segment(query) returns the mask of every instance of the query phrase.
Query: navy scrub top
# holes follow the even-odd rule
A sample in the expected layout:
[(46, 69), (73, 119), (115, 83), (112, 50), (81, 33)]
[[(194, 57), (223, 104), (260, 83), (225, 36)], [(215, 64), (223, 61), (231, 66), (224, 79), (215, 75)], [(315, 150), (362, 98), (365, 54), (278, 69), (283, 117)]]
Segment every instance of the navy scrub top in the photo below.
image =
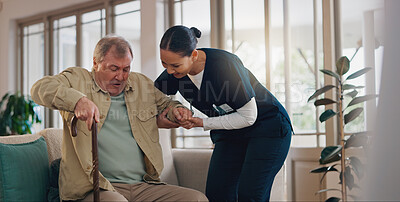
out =
[(257, 104), (258, 115), (255, 123), (251, 126), (240, 129), (226, 130), (211, 130), (210, 134), (213, 142), (227, 138), (254, 137), (280, 137), (286, 135), (291, 128), (290, 119), (285, 109), (279, 102), (255, 77), (242, 63), (236, 55), (220, 49), (202, 48), (206, 55), (206, 61), (201, 85), (199, 90), (188, 76), (178, 79), (168, 73), (165, 69), (155, 82), (155, 86), (164, 93), (168, 95), (174, 95), (179, 91), (181, 95), (197, 109), (209, 117), (214, 117), (236, 112), (236, 110), (242, 107), (254, 97)]

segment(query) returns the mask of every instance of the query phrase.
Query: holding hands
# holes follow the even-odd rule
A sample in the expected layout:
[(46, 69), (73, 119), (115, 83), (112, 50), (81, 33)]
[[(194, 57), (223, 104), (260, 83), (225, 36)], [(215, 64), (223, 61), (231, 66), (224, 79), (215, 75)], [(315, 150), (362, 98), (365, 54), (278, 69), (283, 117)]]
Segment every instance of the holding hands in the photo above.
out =
[(175, 119), (174, 121), (168, 120), (167, 115), (170, 109), (170, 107), (166, 108), (161, 114), (158, 115), (157, 120), (157, 124), (159, 128), (174, 128), (183, 127), (186, 129), (190, 129), (194, 127), (202, 127), (203, 125), (203, 121), (202, 119), (197, 117), (193, 117), (192, 111), (186, 108), (180, 107), (172, 109), (172, 114), (174, 115)]
[[(167, 118), (167, 114), (171, 108), (169, 107), (162, 112), (162, 113), (157, 116), (157, 126), (160, 128), (174, 128), (183, 127), (186, 129), (190, 129), (194, 127), (203, 127), (203, 120), (200, 118), (192, 116), (192, 112), (188, 109), (183, 107), (173, 108), (172, 111), (172, 115), (174, 116), (174, 120), (172, 121)], [(89, 131), (91, 128), (93, 121), (99, 122), (99, 111), (96, 105), (92, 101), (85, 97), (82, 97), (76, 104), (74, 112), (77, 118), (83, 121), (85, 121)]]

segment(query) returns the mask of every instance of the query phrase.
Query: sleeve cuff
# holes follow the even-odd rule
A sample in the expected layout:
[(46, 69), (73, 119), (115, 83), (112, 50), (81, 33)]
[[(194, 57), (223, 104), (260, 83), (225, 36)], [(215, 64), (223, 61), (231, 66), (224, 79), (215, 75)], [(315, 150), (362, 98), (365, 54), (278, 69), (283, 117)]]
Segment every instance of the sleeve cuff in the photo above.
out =
[(55, 97), (54, 104), (59, 106), (61, 107), (56, 107), (70, 112), (73, 112), (75, 108), (76, 103), (83, 97), (86, 95), (74, 89), (69, 89), (64, 91), (64, 93), (58, 91)]
[(211, 130), (213, 127), (213, 122), (208, 118), (203, 118), (203, 130), (206, 131)]

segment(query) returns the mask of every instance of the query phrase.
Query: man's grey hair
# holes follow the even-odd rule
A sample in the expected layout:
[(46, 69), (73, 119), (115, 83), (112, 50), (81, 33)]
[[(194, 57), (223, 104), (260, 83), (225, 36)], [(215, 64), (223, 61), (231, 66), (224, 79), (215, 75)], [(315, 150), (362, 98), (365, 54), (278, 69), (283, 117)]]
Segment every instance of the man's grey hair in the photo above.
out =
[(104, 37), (100, 40), (98, 42), (95, 48), (93, 56), (94, 56), (97, 63), (101, 63), (103, 60), (105, 56), (111, 47), (115, 45), (116, 47), (116, 51), (117, 57), (121, 57), (121, 58), (127, 55), (127, 50), (129, 50), (129, 54), (133, 57), (133, 52), (130, 43), (126, 39), (122, 37), (117, 35), (112, 34)]

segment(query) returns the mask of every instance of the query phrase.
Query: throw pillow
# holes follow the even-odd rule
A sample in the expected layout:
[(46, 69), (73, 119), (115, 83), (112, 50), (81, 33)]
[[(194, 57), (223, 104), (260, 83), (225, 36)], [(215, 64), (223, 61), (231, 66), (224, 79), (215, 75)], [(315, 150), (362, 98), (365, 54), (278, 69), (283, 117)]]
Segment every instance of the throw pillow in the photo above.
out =
[(47, 193), (49, 186), (49, 168), (47, 146), (44, 138), (40, 136), (40, 138), (32, 142), (21, 144), (6, 144), (0, 143), (0, 201), (47, 201)]

